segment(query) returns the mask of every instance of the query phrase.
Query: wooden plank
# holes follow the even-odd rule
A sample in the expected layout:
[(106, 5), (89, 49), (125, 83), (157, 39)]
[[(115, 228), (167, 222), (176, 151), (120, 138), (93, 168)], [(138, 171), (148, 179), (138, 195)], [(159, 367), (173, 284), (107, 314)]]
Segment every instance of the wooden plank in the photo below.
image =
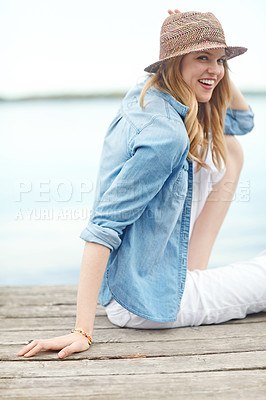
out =
[[(70, 329), (75, 325), (75, 316), (70, 317), (66, 317), (36, 318), (8, 318), (0, 319), (0, 331), (21, 331), (25, 330), (30, 331), (57, 330)], [(216, 331), (217, 326), (222, 326), (226, 327), (231, 330), (231, 325), (240, 325), (254, 323), (255, 326), (260, 327), (258, 325), (262, 322), (266, 322), (266, 313), (260, 313), (258, 314), (254, 314), (249, 316), (243, 320), (239, 320), (229, 321), (232, 323), (224, 323), (220, 325), (208, 325), (208, 331), (212, 334), (217, 334), (212, 331), (213, 327)], [(114, 329), (120, 329), (109, 322), (108, 318), (104, 315), (97, 315), (94, 327), (97, 329), (103, 329), (107, 328)], [(195, 329), (200, 327), (194, 327)]]
[(32, 294), (28, 294), (16, 295), (15, 293), (10, 295), (0, 295), (0, 306), (10, 304), (14, 304), (18, 307), (19, 306), (23, 306), (23, 307), (27, 306), (38, 305), (62, 305), (60, 304), (69, 305), (75, 305), (77, 296), (73, 293), (67, 294), (59, 292), (55, 292), (53, 295), (52, 293), (46, 294), (38, 294), (40, 295)]
[[(0, 316), (3, 318), (44, 318), (53, 317), (55, 318), (59, 316), (62, 317), (74, 317), (76, 314), (76, 304), (70, 305), (39, 305), (25, 306), (25, 307), (13, 305), (9, 305), (5, 305), (0, 308)], [(98, 305), (96, 311), (96, 315), (107, 315), (103, 306)]]
[(136, 399), (141, 400), (154, 399), (207, 399), (207, 398), (228, 400), (245, 399), (254, 400), (265, 399), (266, 381), (266, 371), (260, 370), (253, 371), (230, 371), (198, 373), (163, 374), (92, 376), (64, 378), (66, 377), (48, 378), (28, 378), (2, 379), (0, 382), (1, 399), (25, 399), (29, 400), (34, 399), (63, 399), (80, 398), (107, 399)]
[[(51, 330), (62, 330), (66, 329), (70, 330), (75, 326), (75, 322), (76, 318), (74, 317), (65, 317), (39, 318), (9, 318), (0, 320), (0, 332), (8, 332), (16, 331), (21, 332), (25, 330), (34, 332), (38, 331)], [(97, 315), (94, 326), (97, 329), (108, 328), (115, 329), (119, 329), (109, 322), (108, 318), (104, 315)]]
[(78, 286), (76, 285), (57, 285), (45, 286), (39, 285), (41, 286), (4, 286), (0, 287), (0, 295), (4, 296), (13, 294), (14, 295), (23, 295), (34, 294), (38, 295), (42, 294), (46, 295), (48, 294), (52, 295), (56, 293), (57, 292), (59, 292), (67, 294), (75, 294), (77, 291)]
[[(0, 319), (7, 318), (57, 318), (58, 316), (63, 317), (75, 317), (76, 313), (76, 304), (71, 304), (67, 305), (63, 304), (59, 305), (55, 304), (45, 304), (25, 306), (10, 305), (14, 303), (10, 303), (9, 305), (3, 305), (0, 309)], [(104, 307), (100, 305), (97, 305), (96, 316), (102, 316), (106, 315)], [(266, 313), (259, 313), (262, 315), (256, 314), (256, 318), (263, 322), (266, 321)], [(248, 323), (252, 317), (248, 316), (245, 320), (238, 320), (238, 324)], [(231, 325), (233, 321), (230, 321)]]
[[(64, 330), (70, 330), (75, 324), (75, 316), (71, 317), (41, 318), (43, 319), (35, 318), (9, 318), (0, 320), (0, 332), (10, 332), (15, 331), (19, 332), (26, 331), (32, 332), (45, 331), (56, 331), (60, 332)], [(198, 334), (202, 331), (206, 332), (206, 335), (212, 336), (217, 334), (221, 335), (223, 328), (226, 336), (231, 332), (237, 331), (240, 328), (232, 326), (237, 324), (228, 324), (222, 323), (224, 324), (195, 327), (191, 327), (194, 332), (198, 332)], [(98, 315), (95, 320), (94, 331), (101, 329), (121, 329), (110, 323), (106, 315)], [(263, 319), (258, 321), (258, 324), (254, 324), (256, 332), (260, 331), (259, 323), (265, 322)], [(245, 325), (249, 325), (247, 321)], [(200, 339), (200, 336), (196, 337)]]
[[(228, 340), (212, 338), (210, 339), (196, 340), (194, 339), (177, 342), (173, 341), (163, 342), (159, 343), (155, 341), (145, 342), (121, 343), (94, 343), (87, 351), (80, 353), (71, 355), (68, 359), (97, 359), (120, 358), (128, 358), (137, 356), (146, 357), (157, 357), (204, 354), (217, 353), (231, 353), (251, 351), (264, 351), (266, 347), (266, 336), (260, 337), (244, 337), (240, 339), (236, 337), (228, 338)], [(0, 345), (1, 360), (6, 361), (24, 361), (25, 359), (16, 355), (21, 348), (21, 345), (12, 345), (6, 346)], [(57, 352), (47, 352), (43, 351), (28, 360), (48, 360), (57, 359)]]
[(74, 361), (69, 360), (62, 364), (62, 360), (54, 361), (34, 361), (28, 362), (12, 361), (2, 362), (0, 369), (0, 374), (1, 378), (11, 378), (15, 376), (23, 378), (49, 377), (50, 376), (56, 377), (73, 376), (132, 375), (191, 372), (202, 372), (228, 370), (229, 371), (255, 369), (262, 369), (266, 368), (266, 351), (261, 351), (257, 352), (243, 352), (231, 354), (217, 354), (186, 356), (163, 357), (157, 358), (116, 359), (110, 360), (84, 360)]
[(266, 313), (254, 314), (242, 320), (234, 320), (224, 324), (153, 331), (116, 328), (108, 321), (103, 307), (98, 304), (94, 332), (94, 343), (88, 351), (71, 355), (65, 360), (59, 360), (56, 352), (42, 352), (29, 360), (16, 355), (21, 346), (30, 339), (40, 337), (44, 338), (68, 333), (75, 323), (77, 285), (68, 285), (64, 286), (53, 286), (0, 288), (0, 311), (3, 317), (0, 321), (0, 352), (2, 361), (1, 366), (0, 394), (1, 400), (23, 399), (27, 400), (87, 398), (107, 400), (112, 399), (190, 399), (205, 400), (209, 398), (220, 400), (250, 399), (255, 400), (265, 399), (266, 385)]
[(260, 313), (249, 314), (246, 318), (240, 319), (229, 320), (228, 322), (225, 322), (222, 324), (227, 325), (238, 324), (255, 323), (266, 322), (266, 312), (258, 312)]
[[(258, 324), (258, 326), (253, 324), (249, 325), (248, 324), (227, 326), (222, 324), (218, 325), (179, 328), (173, 329), (149, 330), (129, 329), (125, 328), (121, 329), (114, 328), (97, 330), (95, 328), (93, 337), (95, 343), (108, 342), (119, 342), (123, 343), (136, 342), (145, 342), (153, 340), (158, 343), (169, 341), (173, 341), (198, 340), (208, 339), (213, 337), (216, 339), (223, 339), (227, 340), (233, 337), (241, 339), (244, 337), (256, 339), (263, 336), (266, 338), (266, 322)], [(4, 332), (0, 332), (0, 344), (25, 344), (29, 339), (33, 337), (36, 339), (45, 339), (70, 333), (70, 329), (47, 330), (43, 325), (43, 330), (35, 332), (31, 330), (18, 331)]]
[(0, 307), (3, 307), (11, 304), (21, 308), (23, 307), (28, 308), (28, 307), (44, 305), (45, 306), (49, 306), (66, 305), (75, 306), (76, 304), (76, 296), (75, 296), (54, 295), (56, 296), (28, 296), (24, 298), (24, 296), (20, 297), (16, 299), (12, 297), (11, 297), (7, 299), (1, 299), (0, 302)]

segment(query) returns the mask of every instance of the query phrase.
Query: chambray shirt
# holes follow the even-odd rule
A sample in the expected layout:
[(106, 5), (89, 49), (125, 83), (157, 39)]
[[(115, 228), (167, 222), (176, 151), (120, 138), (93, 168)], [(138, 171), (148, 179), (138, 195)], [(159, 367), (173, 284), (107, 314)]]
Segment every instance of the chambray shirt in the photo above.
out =
[[(187, 159), (189, 148), (189, 141), (184, 121), (188, 108), (169, 95), (152, 87), (145, 96), (146, 109), (142, 109), (139, 103), (140, 95), (144, 82), (128, 92), (108, 130), (104, 141), (94, 203), (90, 220), (86, 228), (81, 232), (81, 238), (87, 241), (102, 244), (111, 250), (99, 296), (99, 302), (105, 307), (113, 298), (126, 309), (144, 318), (161, 322), (174, 321), (180, 305), (185, 283), (187, 267), (187, 256), (193, 182), (193, 163)], [(227, 134), (240, 135), (249, 132), (253, 127), (253, 111), (228, 110), (224, 128)]]

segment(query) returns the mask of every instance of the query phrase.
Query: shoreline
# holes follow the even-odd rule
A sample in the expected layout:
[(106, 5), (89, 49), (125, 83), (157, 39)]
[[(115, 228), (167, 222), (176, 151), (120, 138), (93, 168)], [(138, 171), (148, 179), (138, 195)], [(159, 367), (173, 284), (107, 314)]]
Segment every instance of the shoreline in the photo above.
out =
[[(101, 93), (77, 94), (59, 94), (49, 95), (51, 94), (45, 95), (28, 96), (16, 97), (9, 97), (11, 98), (0, 97), (0, 103), (4, 102), (11, 103), (16, 102), (39, 101), (51, 101), (58, 100), (62, 101), (75, 100), (80, 100), (103, 99), (111, 99), (122, 98), (125, 96), (126, 92), (122, 91), (120, 92)], [(265, 94), (266, 96), (266, 91)]]
[[(126, 95), (127, 91), (116, 91), (118, 92), (100, 93), (91, 93), (81, 94), (77, 93), (75, 94), (56, 94), (38, 95), (15, 97), (11, 97), (9, 98), (0, 96), (0, 103), (12, 103), (16, 102), (39, 101), (57, 101), (80, 100), (103, 99), (115, 99), (122, 98)], [(243, 90), (242, 92), (244, 96), (259, 96), (261, 97), (266, 96), (266, 90), (260, 91), (255, 91)]]

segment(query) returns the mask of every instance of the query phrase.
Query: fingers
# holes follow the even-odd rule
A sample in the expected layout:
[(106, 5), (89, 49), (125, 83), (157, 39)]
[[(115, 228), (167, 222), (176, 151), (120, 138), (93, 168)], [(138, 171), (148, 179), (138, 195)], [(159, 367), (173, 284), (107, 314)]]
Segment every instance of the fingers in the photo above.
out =
[(58, 354), (58, 358), (63, 358), (75, 352), (79, 352), (87, 350), (89, 347), (88, 340), (83, 336), (79, 334), (75, 334), (71, 333), (70, 335), (63, 336), (45, 340), (35, 340), (30, 343), (21, 349), (17, 355), (27, 357), (25, 358), (31, 357), (35, 355), (42, 350), (61, 350)]
[(58, 357), (61, 359), (71, 355), (72, 354), (77, 352), (81, 352), (86, 350), (90, 347), (88, 343), (80, 342), (75, 342), (61, 350), (58, 354)]
[(20, 350), (20, 351), (17, 355), (19, 356), (30, 357), (34, 355), (40, 351), (40, 350), (44, 349), (44, 347), (39, 340), (34, 340), (29, 344)]
[(57, 337), (52, 339), (42, 340), (34, 340), (26, 346), (21, 349), (17, 355), (19, 356), (30, 357), (38, 353), (39, 351), (44, 350), (59, 350), (69, 344), (70, 336), (68, 335), (69, 336), (61, 337)]
[(35, 346), (34, 341), (31, 341), (28, 345), (23, 347), (17, 354), (19, 356), (21, 356), (28, 352), (30, 350)]
[(175, 13), (180, 13), (182, 12), (177, 9), (174, 10), (174, 13), (173, 11), (169, 9), (168, 11), (169, 15), (171, 15)]

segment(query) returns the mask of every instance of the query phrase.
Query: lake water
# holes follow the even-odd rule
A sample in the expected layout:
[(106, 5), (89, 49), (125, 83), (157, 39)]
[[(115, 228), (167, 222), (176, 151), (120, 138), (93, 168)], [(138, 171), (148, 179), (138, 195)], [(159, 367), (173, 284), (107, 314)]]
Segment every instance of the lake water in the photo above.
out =
[[(93, 100), (44, 101), (8, 103), (0, 103), (0, 129), (2, 137), (1, 156), (1, 203), (0, 216), (1, 220), (0, 285), (77, 284), (80, 265), (84, 242), (78, 236), (87, 224), (94, 193), (99, 159), (104, 135), (109, 124), (116, 112), (121, 99), (98, 99)], [(266, 156), (266, 96), (249, 95), (247, 98), (255, 113), (255, 128), (251, 133), (239, 139), (244, 149), (245, 162), (236, 194), (216, 242), (210, 262), (210, 267), (216, 267), (236, 261), (250, 258), (266, 248), (266, 168), (264, 163)]]

